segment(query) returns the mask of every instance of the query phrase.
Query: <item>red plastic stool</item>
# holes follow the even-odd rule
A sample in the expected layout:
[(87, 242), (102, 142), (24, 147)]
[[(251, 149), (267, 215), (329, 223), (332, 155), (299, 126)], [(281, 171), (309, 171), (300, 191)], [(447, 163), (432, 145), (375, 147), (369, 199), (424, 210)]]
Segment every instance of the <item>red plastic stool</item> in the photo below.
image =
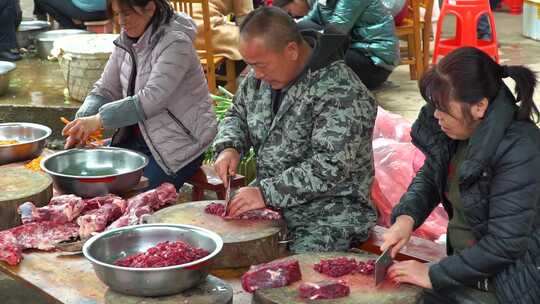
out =
[[(203, 200), (204, 196), (204, 190), (214, 191), (218, 199), (224, 200), (226, 195), (226, 189), (223, 183), (215, 171), (212, 166), (203, 165), (196, 172), (187, 182), (193, 185), (192, 200), (197, 201)], [(234, 176), (231, 185), (231, 189), (239, 188), (245, 186), (245, 177), (238, 174)]]
[(522, 13), (523, 5), (524, 0), (502, 0), (501, 6), (503, 4), (509, 8), (510, 15), (511, 14), (518, 15)]
[[(445, 0), (443, 4), (437, 24), (437, 32), (435, 38), (435, 45), (432, 63), (436, 64), (438, 57), (446, 55), (455, 49), (465, 46), (471, 46), (480, 49), (492, 57), (499, 63), (499, 58), (494, 18), (489, 4), (488, 0), (454, 0), (456, 1)], [(452, 14), (456, 16), (456, 36), (448, 39), (441, 39), (441, 35), (444, 19), (448, 14)], [(483, 14), (487, 14), (491, 29), (491, 40), (480, 40), (477, 36), (477, 26), (479, 19)]]

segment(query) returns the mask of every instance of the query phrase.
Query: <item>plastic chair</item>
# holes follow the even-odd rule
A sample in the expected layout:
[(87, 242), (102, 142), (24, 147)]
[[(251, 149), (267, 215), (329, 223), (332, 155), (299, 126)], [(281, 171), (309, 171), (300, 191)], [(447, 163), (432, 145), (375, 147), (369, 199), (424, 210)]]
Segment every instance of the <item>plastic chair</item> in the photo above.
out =
[[(435, 46), (432, 63), (436, 64), (438, 57), (446, 55), (455, 49), (465, 46), (470, 46), (475, 47), (485, 52), (499, 62), (499, 58), (495, 25), (494, 18), (488, 0), (457, 0), (455, 1), (445, 0), (442, 7), (437, 25), (437, 29), (435, 41)], [(448, 14), (452, 14), (456, 16), (456, 35), (449, 39), (441, 39), (442, 28), (444, 19)], [(491, 32), (491, 40), (482, 40), (477, 38), (477, 25), (480, 17), (486, 13), (490, 22)]]
[(522, 13), (523, 7), (523, 0), (502, 0), (502, 4), (501, 2), (500, 6), (507, 6), (510, 14), (518, 15)]

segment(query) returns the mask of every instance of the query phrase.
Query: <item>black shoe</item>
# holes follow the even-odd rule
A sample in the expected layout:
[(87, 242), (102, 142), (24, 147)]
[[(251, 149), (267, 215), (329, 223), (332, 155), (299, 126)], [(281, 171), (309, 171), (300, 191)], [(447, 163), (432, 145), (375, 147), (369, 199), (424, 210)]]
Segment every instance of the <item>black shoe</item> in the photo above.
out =
[(0, 54), (0, 60), (3, 61), (17, 61), (23, 58), (18, 54), (12, 53), (11, 51), (7, 50), (5, 51), (1, 51)]

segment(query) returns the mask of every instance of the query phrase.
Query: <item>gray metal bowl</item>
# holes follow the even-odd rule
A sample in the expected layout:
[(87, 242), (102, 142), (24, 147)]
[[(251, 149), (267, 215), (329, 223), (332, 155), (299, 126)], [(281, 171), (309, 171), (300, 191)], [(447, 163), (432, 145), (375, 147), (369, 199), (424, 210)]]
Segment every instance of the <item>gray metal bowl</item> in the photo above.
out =
[(37, 35), (36, 40), (36, 45), (39, 57), (42, 59), (46, 60), (50, 55), (55, 40), (68, 36), (84, 34), (91, 34), (91, 32), (83, 30), (73, 29), (63, 29), (61, 30), (57, 30), (47, 31)]
[(31, 21), (22, 21), (17, 30), (16, 35), (16, 39), (18, 47), (23, 48), (28, 48), (32, 43), (37, 35), (43, 32), (49, 30), (50, 26), (49, 22), (45, 21), (33, 20)]
[[(93, 237), (86, 242), (83, 247), (83, 255), (92, 263), (95, 272), (99, 279), (110, 288), (118, 292), (138, 296), (164, 296), (179, 293), (196, 285), (204, 280), (208, 275), (212, 261), (222, 248), (223, 242), (220, 236), (213, 232), (199, 227), (188, 225), (158, 224), (148, 224), (118, 228), (104, 232)], [(208, 250), (210, 254), (203, 258), (186, 264), (157, 268), (134, 268), (117, 266), (113, 264), (117, 259), (143, 252), (163, 241), (184, 241), (194, 246)]]
[(46, 139), (50, 136), (52, 132), (50, 128), (43, 125), (31, 123), (23, 123), (16, 122), (12, 123), (0, 123), (0, 140), (15, 140), (20, 142), (16, 144), (4, 145), (0, 145), (0, 165), (13, 162), (26, 160), (34, 158), (40, 155), (44, 148), (46, 143)]
[(52, 176), (53, 182), (56, 188), (62, 192), (78, 195), (82, 197), (92, 197), (104, 195), (110, 193), (120, 194), (130, 190), (139, 183), (144, 168), (148, 164), (148, 160), (146, 156), (140, 153), (126, 149), (109, 147), (89, 149), (72, 149), (56, 153), (42, 160), (41, 165), (42, 170), (48, 173)]
[(9, 86), (10, 77), (10, 73), (16, 68), (16, 64), (11, 62), (4, 61), (0, 61), (0, 96), (4, 94), (7, 90)]

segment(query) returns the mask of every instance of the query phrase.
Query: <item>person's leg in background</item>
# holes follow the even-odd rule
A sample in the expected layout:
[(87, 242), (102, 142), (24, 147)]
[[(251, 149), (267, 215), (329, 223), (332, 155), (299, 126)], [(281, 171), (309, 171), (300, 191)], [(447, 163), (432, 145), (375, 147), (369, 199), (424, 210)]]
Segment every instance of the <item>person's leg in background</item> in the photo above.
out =
[[(478, 22), (477, 29), (477, 35), (478, 39), (486, 40), (490, 40), (491, 38), (491, 27), (487, 15), (482, 15), (479, 20)], [(500, 2), (500, 0), (489, 0), (491, 10), (493, 12)]]
[(349, 48), (345, 54), (345, 61), (348, 66), (356, 73), (367, 88), (371, 90), (376, 88), (380, 86), (384, 81), (386, 81), (391, 73), (391, 71), (375, 65), (371, 59), (359, 51), (354, 49)]
[(149, 184), (148, 189), (153, 189), (165, 182), (173, 183), (178, 191), (188, 179), (194, 175), (197, 170), (201, 167), (203, 160), (204, 154), (199, 157), (190, 163), (185, 166), (173, 175), (167, 175), (160, 166), (156, 162), (152, 155), (148, 155), (149, 161), (148, 165), (145, 168), (143, 174), (149, 180)]
[(78, 24), (73, 20), (84, 21), (95, 21), (108, 19), (105, 11), (93, 12), (86, 12), (75, 6), (71, 0), (57, 1), (59, 0), (35, 0), (36, 5), (44, 12), (49, 14), (59, 23), (62, 28), (79, 28), (83, 29), (85, 28), (83, 24)]
[(11, 61), (15, 61), (21, 59), (21, 56), (17, 53), (12, 52), (12, 49), (17, 49), (16, 36), (16, 30), (21, 21), (21, 12), (18, 0), (2, 0), (0, 3), (0, 60)]

